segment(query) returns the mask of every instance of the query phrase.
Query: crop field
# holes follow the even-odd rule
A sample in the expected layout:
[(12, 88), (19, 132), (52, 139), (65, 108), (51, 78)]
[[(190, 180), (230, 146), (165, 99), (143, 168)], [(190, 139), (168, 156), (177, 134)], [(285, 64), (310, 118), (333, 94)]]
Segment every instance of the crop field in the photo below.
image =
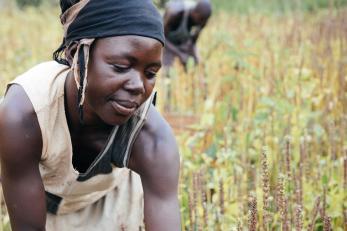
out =
[[(228, 13), (224, 11), (216, 11), (198, 41), (201, 62), (194, 68), (191, 61), (187, 73), (177, 64), (171, 69), (169, 78), (161, 74), (157, 78), (158, 108), (173, 126), (180, 149), (181, 165), (179, 196), (181, 204), (182, 230), (196, 231), (267, 230), (302, 230), (347, 231), (347, 8), (330, 7), (312, 12), (294, 11), (287, 13), (268, 13), (255, 11), (251, 13)], [(7, 82), (30, 67), (42, 61), (50, 60), (52, 52), (60, 44), (62, 31), (58, 19), (58, 8), (29, 8), (24, 11), (13, 9), (0, 11), (0, 95), (4, 94)], [(9, 221), (3, 201), (0, 195), (0, 231), (10, 231)]]

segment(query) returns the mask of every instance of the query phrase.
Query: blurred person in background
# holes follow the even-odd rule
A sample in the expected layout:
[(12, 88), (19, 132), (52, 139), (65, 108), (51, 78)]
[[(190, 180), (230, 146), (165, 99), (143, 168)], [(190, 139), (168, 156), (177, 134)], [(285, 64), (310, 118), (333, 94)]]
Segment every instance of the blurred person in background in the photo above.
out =
[(163, 64), (165, 69), (168, 69), (173, 63), (175, 58), (177, 57), (186, 70), (187, 66), (188, 58), (193, 58), (195, 64), (199, 63), (199, 55), (196, 47), (196, 43), (202, 30), (206, 25), (212, 13), (212, 8), (209, 0), (200, 0), (196, 2), (190, 1), (176, 1), (178, 0), (168, 2), (165, 9), (164, 18), (164, 29), (166, 40), (166, 44), (163, 55)]
[(18, 77), (8, 84), (5, 97), (0, 106), (0, 152), (2, 187), (13, 231), (61, 231), (114, 231), (121, 230), (136, 231), (145, 229), (149, 231), (161, 230), (170, 231), (180, 231), (180, 214), (177, 193), (179, 169), (179, 157), (176, 141), (169, 126), (152, 104), (154, 97), (153, 90), (156, 80), (156, 75), (160, 68), (164, 41), (163, 23), (159, 13), (150, 0), (60, 0), (62, 12), (61, 19), (64, 30), (64, 37), (61, 45), (54, 53), (54, 61), (41, 63)]

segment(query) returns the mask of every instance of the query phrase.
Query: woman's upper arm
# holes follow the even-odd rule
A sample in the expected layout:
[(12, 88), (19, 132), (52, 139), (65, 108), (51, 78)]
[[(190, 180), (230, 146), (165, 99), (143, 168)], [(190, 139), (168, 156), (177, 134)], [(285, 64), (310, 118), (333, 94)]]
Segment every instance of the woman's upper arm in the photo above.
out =
[(42, 148), (42, 139), (37, 117), (30, 101), (22, 88), (18, 85), (12, 85), (8, 90), (6, 96), (0, 106), (0, 158), (2, 182), (3, 191), (11, 222), (12, 230), (44, 230), (46, 213), (45, 194), (43, 185), (39, 170), (39, 164)]
[[(177, 193), (178, 189), (179, 167), (180, 163), (177, 145), (171, 130), (167, 124), (152, 107), (149, 112), (148, 121), (140, 133), (134, 145), (133, 151), (130, 164), (130, 168), (137, 172), (141, 177), (142, 184), (144, 192), (144, 213), (146, 229), (151, 231), (158, 230), (169, 230), (175, 231), (180, 230), (180, 213), (178, 197)], [(148, 126), (152, 122), (154, 123)]]
[(182, 9), (178, 9), (174, 7), (167, 7), (164, 14), (163, 18), (164, 28), (164, 32), (166, 36), (168, 35), (169, 31), (170, 31), (173, 24), (177, 23), (177, 21), (180, 21), (182, 16), (181, 16), (183, 12)]
[(167, 35), (170, 29), (172, 22), (173, 18), (173, 14), (171, 10), (169, 9), (167, 10), (166, 10), (163, 17), (164, 31), (165, 35)]

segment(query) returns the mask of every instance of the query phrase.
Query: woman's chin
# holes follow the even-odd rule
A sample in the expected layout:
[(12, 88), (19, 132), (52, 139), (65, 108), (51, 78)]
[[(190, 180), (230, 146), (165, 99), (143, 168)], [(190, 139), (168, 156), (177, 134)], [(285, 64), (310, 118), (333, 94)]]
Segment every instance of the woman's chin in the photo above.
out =
[(104, 120), (105, 123), (109, 125), (116, 126), (122, 125), (126, 123), (131, 117), (133, 115), (128, 115), (130, 116), (119, 116), (111, 118), (108, 118)]

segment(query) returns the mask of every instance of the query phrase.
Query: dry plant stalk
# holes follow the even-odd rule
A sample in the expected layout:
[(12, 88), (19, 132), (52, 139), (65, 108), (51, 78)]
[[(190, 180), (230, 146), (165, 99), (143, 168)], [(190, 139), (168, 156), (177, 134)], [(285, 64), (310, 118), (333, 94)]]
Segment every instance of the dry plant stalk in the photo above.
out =
[(295, 214), (295, 227), (296, 231), (301, 231), (303, 228), (303, 217), (302, 213), (303, 207), (300, 205), (296, 205)]
[[(253, 162), (248, 164), (247, 173), (247, 192), (256, 191), (257, 179), (257, 170)], [(242, 196), (241, 184), (239, 184), (236, 180), (235, 185), (237, 185), (239, 194), (237, 195)]]
[(243, 231), (243, 229), (242, 224), (240, 220), (238, 220), (237, 225), (237, 231)]
[(202, 168), (199, 173), (200, 179), (200, 187), (201, 199), (203, 211), (203, 223), (205, 227), (208, 227), (208, 219), (207, 202), (206, 185), (205, 176), (205, 172)]
[(282, 231), (289, 231), (289, 229), (288, 222), (289, 224), (288, 217), (288, 199), (285, 194), (285, 182), (284, 178), (282, 174), (279, 174), (276, 191), (276, 201), (278, 210), (281, 216), (282, 227)]
[[(292, 156), (291, 149), (291, 138), (289, 135), (285, 137), (286, 144), (285, 151), (285, 166), (287, 178), (286, 182), (290, 190), (292, 187), (292, 182), (293, 176), (294, 175), (295, 177), (295, 172), (293, 175), (292, 176), (291, 159), (291, 154)], [(284, 229), (292, 229), (291, 225), (293, 224), (295, 219), (294, 218), (293, 210), (291, 202), (292, 200), (292, 195), (290, 191), (284, 198), (285, 198), (284, 203), (285, 201), (284, 225)]]
[(298, 173), (298, 176), (295, 172), (295, 170), (293, 170), (293, 174), (294, 178), (293, 179), (294, 185), (294, 189), (295, 203), (297, 204), (301, 204), (300, 186), (300, 182), (299, 177), (300, 179), (300, 173)]
[(193, 199), (192, 197), (193, 207), (194, 215), (193, 217), (195, 225), (195, 226), (199, 227), (198, 212), (198, 207), (197, 209), (198, 203), (198, 188), (199, 182), (198, 175), (197, 173), (193, 173)]
[(320, 209), (321, 216), (322, 220), (324, 220), (326, 216), (326, 196), (327, 190), (325, 186), (323, 189), (323, 198), (322, 205)]
[(289, 223), (290, 224), (288, 216), (288, 199), (287, 195), (284, 195), (283, 201), (283, 205), (282, 220), (282, 230), (285, 231), (289, 231), (290, 229)]
[(286, 157), (285, 162), (286, 172), (287, 174), (288, 180), (290, 183), (291, 177), (291, 148), (290, 137), (288, 136), (284, 139), (286, 140), (285, 155), (285, 159)]
[(2, 211), (3, 201), (2, 196), (3, 198), (2, 194), (3, 195), (1, 183), (1, 177), (0, 179), (0, 228), (1, 228), (0, 230), (2, 231), (2, 225), (3, 221), (4, 211)]
[(344, 230), (347, 230), (347, 207), (346, 209), (343, 205), (343, 210), (344, 224)]
[(256, 197), (251, 195), (249, 198), (249, 200), (248, 204), (249, 210), (248, 226), (249, 231), (256, 231), (257, 223), (257, 201)]
[(294, 218), (295, 228), (297, 231), (301, 231), (303, 228), (303, 220), (302, 209), (303, 211), (302, 196), (300, 186), (300, 170), (298, 176), (294, 175), (295, 176), (294, 180), (295, 188), (295, 199), (296, 203), (295, 210), (295, 216)]
[(346, 149), (346, 154), (344, 158), (344, 165), (343, 163), (344, 167), (343, 165), (344, 173), (344, 189), (347, 190), (347, 151)]
[(283, 205), (284, 189), (284, 179), (281, 173), (280, 173), (277, 180), (276, 193), (276, 200), (277, 210), (281, 213), (283, 209)]
[(190, 230), (193, 231), (194, 229), (194, 225), (193, 216), (194, 212), (192, 194), (194, 193), (190, 192), (188, 194), (188, 198), (189, 214), (189, 218)]
[[(312, 143), (311, 146), (309, 141), (308, 140), (305, 144), (305, 157), (304, 168), (305, 178), (306, 182), (309, 182), (312, 178), (312, 173), (310, 167), (311, 169), (311, 163), (308, 161), (312, 159), (312, 151), (313, 147)], [(306, 140), (309, 138), (305, 137), (305, 141)]]
[(220, 211), (221, 215), (224, 215), (225, 211), (224, 200), (224, 189), (223, 185), (224, 187), (223, 179), (220, 179), (219, 182), (219, 199)]
[(303, 209), (303, 182), (304, 168), (306, 156), (306, 152), (305, 141), (304, 138), (300, 144), (300, 158), (299, 167), (298, 182), (298, 202), (297, 202)]
[(332, 121), (328, 123), (329, 140), (330, 149), (331, 153), (331, 158), (332, 160), (336, 160), (337, 158), (336, 144), (335, 139), (336, 129), (333, 121)]
[[(202, 189), (202, 184), (201, 171), (198, 171), (196, 174), (196, 178), (197, 190), (196, 188), (197, 192), (197, 198), (200, 194), (201, 202), (201, 204), (203, 208), (202, 193), (201, 195)], [(203, 229), (203, 225), (197, 218), (197, 227), (198, 231), (202, 231)]]
[(311, 222), (308, 226), (308, 231), (313, 231), (315, 226), (316, 219), (319, 211), (320, 206), (321, 198), (319, 195), (316, 199), (314, 207), (312, 213), (312, 218)]
[(261, 162), (262, 168), (262, 176), (263, 202), (263, 226), (264, 230), (268, 230), (269, 220), (269, 216), (270, 204), (269, 200), (270, 194), (269, 175), (269, 171), (267, 159), (267, 148), (265, 147), (263, 147), (262, 154), (262, 158)]
[(325, 216), (323, 220), (323, 230), (326, 231), (332, 231), (331, 222), (331, 218), (329, 216)]

